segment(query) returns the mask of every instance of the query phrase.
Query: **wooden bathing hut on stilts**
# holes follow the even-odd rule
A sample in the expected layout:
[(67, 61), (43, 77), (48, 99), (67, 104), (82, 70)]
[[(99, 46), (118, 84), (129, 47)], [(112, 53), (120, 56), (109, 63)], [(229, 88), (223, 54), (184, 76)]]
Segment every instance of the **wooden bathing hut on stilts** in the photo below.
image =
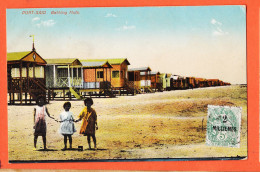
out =
[[(150, 67), (143, 67), (141, 68), (133, 68), (128, 70), (129, 80), (129, 81), (132, 81), (133, 78), (134, 80), (134, 85), (137, 89), (141, 89), (142, 93), (150, 93), (154, 92), (151, 88), (151, 77), (150, 73), (151, 71)], [(131, 76), (131, 80), (130, 80), (130, 76)], [(134, 75), (134, 78), (133, 77)]]
[(80, 60), (81, 63), (83, 68), (83, 86), (80, 91), (85, 98), (85, 96), (98, 97), (109, 97), (111, 98), (116, 96), (113, 93), (113, 87), (111, 84), (111, 79), (112, 81), (111, 74), (112, 65), (107, 61), (93, 60)]
[(113, 92), (114, 95), (120, 95), (118, 96), (125, 95), (135, 95), (135, 92), (133, 88), (129, 87), (128, 82), (128, 74), (127, 76), (128, 70), (128, 65), (130, 65), (129, 60), (128, 62), (127, 58), (116, 58), (114, 59), (89, 59), (85, 61), (90, 62), (95, 62), (95, 63), (99, 62), (103, 62), (107, 61), (111, 66), (112, 67), (109, 71), (108, 75), (110, 78), (111, 85)]
[(81, 62), (78, 59), (74, 58), (57, 58), (55, 59), (46, 59), (47, 64), (46, 69), (46, 76), (47, 74), (46, 82), (46, 86), (50, 89), (52, 90), (53, 94), (52, 93), (52, 98), (59, 99), (59, 98), (65, 100), (66, 98), (73, 99), (71, 98), (75, 97), (78, 99), (82, 99), (81, 95), (78, 93), (78, 89), (83, 88), (83, 70)]
[(17, 52), (7, 53), (7, 67), (8, 89), (8, 93), (9, 99), (8, 104), (14, 105), (18, 101), (20, 105), (36, 103), (36, 99), (40, 96), (45, 98), (48, 104), (50, 97), (50, 90), (46, 86), (45, 82), (46, 78), (46, 62), (36, 51), (33, 43), (33, 47), (32, 51), (22, 52)]
[(151, 87), (156, 93), (156, 91), (161, 92), (163, 91), (163, 85), (160, 81), (160, 72), (151, 71), (150, 73), (151, 83)]

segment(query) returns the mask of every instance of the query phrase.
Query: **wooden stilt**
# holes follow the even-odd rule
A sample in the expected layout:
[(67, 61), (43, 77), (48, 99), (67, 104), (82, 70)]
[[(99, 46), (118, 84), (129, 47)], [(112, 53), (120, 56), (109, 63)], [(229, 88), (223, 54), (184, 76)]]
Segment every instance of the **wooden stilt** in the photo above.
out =
[(65, 100), (65, 89), (63, 89), (63, 100)]

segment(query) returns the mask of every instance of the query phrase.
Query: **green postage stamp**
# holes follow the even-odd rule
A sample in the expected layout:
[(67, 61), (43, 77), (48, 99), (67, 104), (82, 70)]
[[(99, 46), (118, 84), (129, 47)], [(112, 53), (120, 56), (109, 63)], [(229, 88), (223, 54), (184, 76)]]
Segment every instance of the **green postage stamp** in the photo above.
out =
[(208, 112), (207, 125), (206, 144), (210, 146), (214, 146), (233, 147), (240, 147), (240, 135), (241, 115), (242, 109), (241, 107), (237, 107), (221, 106), (208, 105)]

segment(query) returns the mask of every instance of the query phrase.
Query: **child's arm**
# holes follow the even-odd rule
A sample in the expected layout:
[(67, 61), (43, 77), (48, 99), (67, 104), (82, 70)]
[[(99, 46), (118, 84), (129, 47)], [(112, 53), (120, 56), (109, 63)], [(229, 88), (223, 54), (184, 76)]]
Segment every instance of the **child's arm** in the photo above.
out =
[(98, 130), (98, 125), (96, 120), (95, 124), (96, 126), (96, 130)]
[(46, 112), (49, 117), (55, 120), (55, 118), (51, 116), (50, 115), (48, 111), (47, 107), (44, 108), (46, 108)]
[(78, 117), (79, 119), (73, 121), (75, 122), (79, 122), (81, 119), (82, 121), (82, 119), (84, 116), (84, 108), (79, 115)]

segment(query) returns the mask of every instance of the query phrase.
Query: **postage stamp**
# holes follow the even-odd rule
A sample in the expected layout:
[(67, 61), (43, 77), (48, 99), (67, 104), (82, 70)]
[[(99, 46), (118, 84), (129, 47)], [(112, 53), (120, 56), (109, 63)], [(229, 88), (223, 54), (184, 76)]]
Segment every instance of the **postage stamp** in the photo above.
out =
[(208, 105), (208, 116), (207, 125), (206, 144), (209, 146), (213, 146), (234, 147), (240, 147), (240, 135), (241, 115), (242, 108), (238, 107), (220, 106)]

